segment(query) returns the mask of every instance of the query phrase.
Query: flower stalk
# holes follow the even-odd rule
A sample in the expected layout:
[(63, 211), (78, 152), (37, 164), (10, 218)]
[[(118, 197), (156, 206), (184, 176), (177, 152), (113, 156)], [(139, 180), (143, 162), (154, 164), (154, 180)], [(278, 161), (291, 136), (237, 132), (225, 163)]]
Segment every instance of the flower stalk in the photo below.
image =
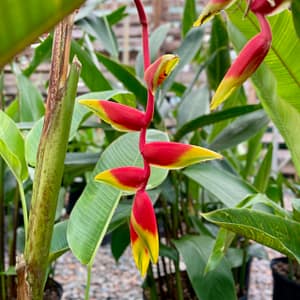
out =
[(147, 17), (141, 0), (135, 0), (142, 30), (144, 65), (144, 79), (148, 90), (146, 112), (141, 112), (133, 108), (126, 108), (120, 104), (102, 100), (92, 99), (79, 101), (80, 103), (87, 106), (105, 121), (118, 130), (126, 129), (128, 131), (132, 130), (140, 132), (139, 141), (139, 151), (143, 159), (143, 168), (129, 166), (121, 167), (103, 171), (95, 177), (95, 180), (104, 182), (126, 191), (132, 191), (136, 192), (133, 202), (130, 220), (130, 235), (132, 252), (136, 264), (142, 276), (145, 276), (150, 262), (157, 263), (159, 254), (159, 240), (155, 212), (150, 198), (146, 190), (151, 173), (150, 165), (154, 165), (162, 168), (175, 169), (181, 168), (194, 163), (209, 159), (221, 158), (221, 155), (204, 148), (179, 143), (163, 142), (147, 142), (146, 137), (147, 129), (152, 121), (154, 110), (154, 95), (156, 90), (168, 76), (177, 64), (179, 60), (178, 56), (171, 54), (167, 54), (160, 57), (150, 65), (150, 58), (148, 24)]

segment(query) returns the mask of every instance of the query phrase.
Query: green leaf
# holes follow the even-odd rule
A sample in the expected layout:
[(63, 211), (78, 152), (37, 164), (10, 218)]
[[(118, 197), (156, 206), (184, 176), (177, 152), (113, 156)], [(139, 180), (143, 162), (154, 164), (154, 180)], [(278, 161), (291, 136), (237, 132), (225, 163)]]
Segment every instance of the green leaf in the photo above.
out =
[(255, 165), (254, 163), (257, 159), (260, 154), (261, 149), (262, 151), (262, 146), (263, 146), (261, 142), (262, 138), (265, 133), (265, 128), (264, 128), (253, 137), (248, 140), (248, 145), (246, 161), (246, 165), (242, 172), (243, 177), (246, 178), (250, 174), (252, 175), (253, 170), (255, 170)]
[(0, 272), (0, 276), (2, 275), (11, 276), (15, 276), (17, 275), (16, 271), (15, 266), (9, 266), (6, 271), (2, 272)]
[(292, 199), (293, 215), (293, 219), (296, 221), (300, 222), (300, 199)]
[[(161, 25), (152, 32), (150, 36), (149, 42), (150, 52), (150, 57), (152, 63), (157, 57), (158, 52), (159, 53), (160, 48), (165, 40), (167, 34), (170, 29), (170, 24), (166, 23), (168, 24), (165, 24)], [(143, 50), (141, 49), (136, 59), (135, 66), (136, 74), (141, 78), (143, 78), (144, 74), (143, 63)]]
[(24, 75), (28, 77), (32, 74), (41, 63), (47, 59), (50, 59), (51, 56), (52, 44), (53, 39), (51, 35), (48, 35), (47, 38), (40, 42), (40, 44), (35, 48), (34, 52), (33, 57), (29, 65), (23, 72)]
[(117, 23), (127, 16), (128, 16), (128, 13), (126, 13), (126, 5), (124, 5), (117, 8), (117, 9), (110, 13), (111, 14), (106, 15), (108, 21), (111, 26), (115, 25)]
[(106, 56), (99, 53), (97, 53), (97, 56), (99, 60), (117, 79), (130, 91), (135, 94), (140, 104), (141, 103), (144, 107), (146, 106), (147, 96), (147, 90), (146, 88), (125, 66), (118, 62)]
[(55, 224), (54, 226), (51, 243), (49, 257), (49, 264), (70, 249), (69, 248), (66, 236), (67, 231), (68, 221), (66, 220)]
[(215, 269), (219, 264), (224, 257), (229, 247), (235, 236), (235, 234), (225, 229), (221, 228), (219, 231), (215, 241), (213, 249), (209, 256), (205, 269), (205, 273), (207, 273)]
[(176, 52), (180, 59), (179, 63), (178, 64), (172, 72), (164, 82), (162, 88), (162, 95), (166, 95), (165, 94), (171, 87), (174, 82), (177, 75), (183, 68), (183, 67), (191, 61), (195, 56), (199, 49), (202, 44), (204, 33), (204, 31), (202, 27), (198, 27), (190, 30), (183, 41), (179, 48), (178, 48)]
[(18, 71), (17, 72), (16, 76), (19, 98), (19, 103), (20, 121), (36, 121), (44, 115), (45, 110), (44, 101), (42, 96), (39, 91), (32, 83), (28, 78)]
[(300, 2), (297, 0), (293, 0), (292, 3), (291, 7), (293, 18), (293, 19), (295, 30), (298, 36), (299, 39), (300, 37)]
[(213, 124), (239, 116), (245, 115), (258, 110), (261, 109), (261, 105), (247, 105), (245, 106), (241, 106), (235, 107), (220, 111), (209, 113), (211, 114), (204, 115), (197, 118), (186, 123), (181, 127), (178, 130), (174, 137), (174, 140), (178, 141), (179, 140), (186, 134), (202, 127)]
[(196, 5), (195, 0), (185, 0), (185, 4), (183, 13), (181, 30), (182, 36), (183, 37), (185, 37), (187, 33), (193, 26), (194, 21), (195, 21), (197, 16)]
[[(86, 187), (74, 208), (71, 214), (68, 227), (68, 242), (73, 253), (83, 264), (92, 265), (94, 257), (99, 246), (108, 227), (109, 223), (121, 197), (122, 192), (108, 185), (94, 181), (93, 179), (95, 175), (104, 170), (115, 167), (124, 166), (143, 166), (142, 158), (138, 150), (138, 145), (139, 137), (138, 133), (128, 133), (115, 140), (103, 153), (94, 170)], [(152, 168), (151, 175), (148, 186), (152, 188), (158, 185), (163, 181), (167, 174), (166, 170)], [(149, 130), (147, 133), (148, 140), (167, 140), (167, 135), (159, 131)]]
[(0, 68), (12, 59), (16, 54), (22, 50), (28, 45), (33, 42), (43, 33), (48, 31), (57, 23), (81, 5), (85, 1), (81, 0), (70, 1), (68, 0), (51, 0), (47, 1), (31, 0), (25, 2), (21, 0), (2, 0), (0, 3)]
[(233, 207), (248, 196), (256, 193), (255, 189), (250, 185), (244, 181), (240, 178), (222, 169), (215, 163), (208, 162), (201, 164), (195, 165), (184, 170), (183, 173), (187, 176), (195, 181), (219, 199), (224, 204), (229, 207)]
[(232, 209), (223, 209), (212, 212), (211, 213), (203, 214), (203, 217), (209, 221), (229, 230), (246, 237), (246, 238), (254, 240), (264, 245), (272, 248), (300, 262), (300, 223), (287, 219), (258, 211), (246, 209)]
[(117, 58), (119, 50), (118, 51), (118, 46), (115, 35), (108, 21), (106, 16), (100, 17), (101, 18), (94, 16), (96, 15), (90, 15), (83, 19), (78, 22), (78, 25), (82, 27), (83, 29), (94, 37), (99, 40), (105, 49), (112, 57)]
[(181, 127), (186, 123), (199, 117), (209, 113), (209, 93), (207, 87), (202, 87), (204, 88), (197, 89), (190, 92), (183, 100), (180, 104), (178, 108), (177, 125), (179, 127)]
[[(280, 217), (289, 219), (291, 216), (290, 212), (286, 210), (282, 207), (272, 200), (271, 200), (264, 194), (259, 194), (261, 193), (253, 195), (252, 195), (244, 199), (239, 203), (237, 207), (240, 208), (254, 208), (257, 210), (266, 211), (264, 212), (270, 212), (275, 215), (280, 216)], [(267, 207), (267, 211), (264, 210), (266, 210)]]
[(64, 172), (66, 173), (70, 173), (74, 177), (89, 171), (93, 170), (93, 168), (97, 162), (99, 158), (99, 153), (91, 153), (87, 152), (83, 153), (79, 152), (76, 152), (72, 153), (67, 153), (66, 156), (64, 164)]
[(126, 249), (130, 243), (130, 239), (129, 228), (128, 224), (124, 224), (120, 226), (117, 229), (112, 232), (111, 247), (112, 254), (116, 261), (120, 260), (119, 259), (123, 254)]
[(2, 111), (0, 111), (0, 153), (2, 157), (14, 175), (17, 180), (21, 182), (27, 178), (28, 174), (27, 163), (26, 165), (25, 156), (24, 141), (23, 137), (21, 133), (14, 122)]
[(229, 44), (229, 40), (226, 27), (221, 16), (217, 14), (213, 19), (212, 25), (212, 29), (208, 54), (210, 56), (216, 53), (216, 55), (209, 64), (207, 68), (207, 72), (209, 84), (212, 90), (216, 90), (219, 84), (223, 78), (230, 65)]
[(271, 143), (268, 147), (268, 148), (267, 152), (255, 177), (253, 185), (257, 188), (257, 190), (263, 193), (266, 191), (269, 180), (272, 164), (272, 160), (273, 146)]
[(98, 91), (111, 90), (112, 88), (109, 82), (98, 69), (94, 63), (88, 52), (81, 48), (80, 44), (79, 44), (73, 40), (72, 42), (71, 51), (71, 57), (75, 55), (77, 56), (82, 65), (81, 76), (84, 82), (91, 91)]
[[(291, 14), (288, 10), (269, 18), (271, 25), (273, 34), (272, 47), (263, 64), (252, 77), (258, 95), (266, 111), (280, 132), (291, 152), (292, 158), (298, 174), (300, 175), (300, 146), (299, 139), (296, 129), (298, 127), (300, 116), (300, 104), (299, 100), (300, 90), (300, 61), (298, 58), (300, 51), (300, 41), (296, 34), (293, 23)], [(240, 50), (247, 40), (258, 31), (254, 16), (250, 14), (245, 18), (242, 17), (244, 13), (243, 7), (234, 6), (229, 10), (229, 14), (231, 22), (229, 28), (230, 37), (235, 47)]]
[(186, 265), (188, 275), (198, 299), (207, 300), (223, 299), (232, 300), (236, 299), (236, 295), (233, 278), (231, 273), (230, 266), (225, 259), (221, 261), (217, 268), (206, 274), (204, 274), (204, 269), (210, 253), (212, 251), (214, 240), (207, 236), (190, 236), (186, 235), (179, 240), (173, 240), (175, 245), (183, 259)]
[(109, 233), (116, 229), (123, 224), (129, 221), (132, 206), (131, 203), (125, 203), (121, 202), (116, 209), (109, 224), (107, 232)]
[(212, 142), (209, 147), (213, 149), (218, 151), (233, 147), (248, 139), (254, 135), (260, 130), (268, 124), (269, 120), (264, 110), (259, 110), (254, 112), (253, 112), (239, 118), (228, 125)]

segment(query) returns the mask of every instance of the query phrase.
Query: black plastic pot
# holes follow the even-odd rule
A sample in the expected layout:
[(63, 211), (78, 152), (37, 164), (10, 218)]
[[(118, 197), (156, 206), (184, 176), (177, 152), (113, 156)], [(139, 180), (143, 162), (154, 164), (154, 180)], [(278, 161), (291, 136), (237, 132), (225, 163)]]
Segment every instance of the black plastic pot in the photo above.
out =
[(291, 280), (286, 276), (277, 272), (276, 268), (273, 268), (280, 262), (287, 264), (288, 264), (288, 258), (286, 257), (282, 257), (271, 260), (271, 266), (273, 278), (273, 300), (293, 300), (300, 299), (300, 284), (296, 283), (296, 282)]
[(62, 298), (63, 293), (63, 289), (62, 285), (53, 279), (52, 278), (48, 278), (46, 283), (43, 300), (61, 300)]

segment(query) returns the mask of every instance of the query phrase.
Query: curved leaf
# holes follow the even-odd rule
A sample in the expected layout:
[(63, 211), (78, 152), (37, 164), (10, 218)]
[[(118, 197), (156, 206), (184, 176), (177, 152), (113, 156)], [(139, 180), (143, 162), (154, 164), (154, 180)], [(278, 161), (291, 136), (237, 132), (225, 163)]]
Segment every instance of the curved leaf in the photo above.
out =
[(175, 245), (183, 259), (186, 265), (188, 275), (198, 298), (204, 300), (210, 300), (221, 299), (232, 300), (236, 299), (236, 295), (233, 277), (231, 272), (229, 263), (224, 258), (215, 269), (208, 273), (204, 274), (205, 265), (213, 248), (214, 239), (207, 236), (190, 236), (186, 235), (179, 240), (173, 240)]
[(83, 49), (82, 48), (79, 43), (73, 40), (71, 46), (71, 53), (70, 57), (74, 56), (75, 55), (77, 56), (82, 65), (81, 77), (87, 86), (91, 91), (96, 91), (111, 90), (112, 88), (109, 82), (103, 75), (101, 71), (97, 68), (88, 52)]
[(65, 220), (54, 225), (51, 243), (49, 257), (49, 263), (50, 263), (56, 259), (64, 253), (69, 250), (69, 248), (66, 236), (68, 222), (69, 221)]
[(25, 159), (25, 153), (24, 140), (22, 135), (16, 125), (4, 112), (0, 110), (0, 154), (3, 158), (10, 169), (18, 181), (22, 182), (22, 180), (26, 179), (28, 175), (28, 171), (27, 166)]
[[(83, 193), (74, 208), (70, 217), (67, 236), (70, 247), (74, 255), (84, 264), (91, 265), (97, 250), (108, 227), (110, 221), (122, 194), (121, 191), (114, 188), (108, 185), (93, 181), (94, 176), (104, 170), (116, 167), (125, 166), (143, 166), (142, 159), (138, 150), (139, 137), (138, 133), (130, 133), (122, 136), (116, 140), (104, 151), (93, 172), (90, 180)], [(151, 188), (156, 186), (162, 182), (166, 176), (167, 172), (153, 168), (148, 187)], [(167, 135), (159, 131), (149, 130), (147, 133), (147, 141), (160, 140), (167, 140)]]
[(204, 33), (204, 31), (201, 26), (197, 28), (194, 28), (188, 32), (185, 38), (179, 48), (177, 49), (176, 54), (179, 56), (180, 60), (177, 66), (176, 67), (168, 77), (162, 86), (162, 95), (164, 95), (171, 87), (177, 75), (183, 68), (183, 67), (191, 61), (199, 50), (202, 44)]
[(244, 181), (240, 178), (220, 168), (216, 163), (207, 163), (199, 164), (188, 168), (183, 171), (184, 174), (198, 183), (211, 193), (217, 197), (224, 204), (229, 207), (233, 207), (248, 196), (256, 193), (255, 189), (250, 185)]
[(203, 217), (209, 221), (214, 223), (222, 227), (256, 241), (264, 245), (272, 248), (290, 257), (296, 259), (300, 264), (300, 224), (297, 222), (277, 216), (253, 210), (245, 209), (222, 209), (207, 214), (203, 214)]
[(43, 98), (39, 91), (27, 77), (20, 73), (16, 72), (17, 85), (18, 89), (19, 99), (19, 103), (20, 121), (25, 122), (36, 121), (44, 115), (45, 109)]
[(33, 42), (43, 33), (47, 31), (67, 15), (71, 13), (74, 9), (79, 7), (85, 0), (76, 0), (72, 1), (66, 0), (51, 0), (47, 1), (31, 0), (26, 1), (18, 0), (2, 0), (0, 3), (0, 68), (11, 59), (11, 58), (28, 45)]
[(253, 112), (246, 115), (242, 116), (236, 120), (231, 123), (219, 133), (209, 146), (211, 148), (218, 151), (233, 147), (244, 141), (248, 139), (254, 135), (268, 124), (269, 120), (264, 110), (259, 110), (254, 112)]
[(224, 120), (226, 120), (234, 118), (238, 116), (241, 116), (258, 110), (261, 109), (261, 105), (244, 105), (246, 106), (241, 106), (235, 107), (220, 111), (213, 112), (209, 114), (205, 115), (203, 115), (188, 122), (183, 125), (178, 130), (174, 137), (174, 140), (177, 141), (179, 140), (186, 134), (202, 127), (220, 122)]
[(209, 51), (208, 55), (212, 55), (216, 52), (216, 55), (209, 64), (207, 68), (207, 72), (209, 84), (212, 90), (216, 90), (219, 84), (223, 78), (226, 72), (230, 65), (229, 42), (228, 34), (223, 20), (220, 15), (216, 15), (213, 19)]

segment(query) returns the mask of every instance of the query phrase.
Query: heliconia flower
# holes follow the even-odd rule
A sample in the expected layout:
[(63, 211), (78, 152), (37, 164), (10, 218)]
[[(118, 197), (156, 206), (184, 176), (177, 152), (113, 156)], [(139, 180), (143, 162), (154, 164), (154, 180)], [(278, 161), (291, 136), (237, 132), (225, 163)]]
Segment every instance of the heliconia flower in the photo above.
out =
[(198, 18), (194, 23), (193, 26), (196, 27), (201, 25), (205, 23), (211, 19), (211, 18), (222, 10), (228, 7), (234, 0), (210, 0), (206, 5), (203, 10), (201, 14)]
[(223, 102), (247, 79), (255, 72), (262, 62), (267, 54), (271, 46), (272, 36), (270, 26), (268, 22), (263, 15), (257, 14), (257, 16), (261, 26), (261, 32), (252, 38), (244, 47), (225, 75), (218, 87), (214, 96), (211, 103), (211, 108), (212, 110), (216, 108)]
[(140, 111), (137, 109), (121, 104), (110, 101), (105, 100), (87, 99), (79, 100), (79, 103), (85, 105), (100, 117), (101, 119), (110, 124), (116, 129), (122, 131), (139, 131), (146, 126), (145, 121), (145, 113)]
[(143, 168), (135, 167), (127, 166), (129, 167), (120, 167), (112, 169), (107, 170), (100, 173), (95, 176), (95, 180), (104, 182), (109, 184), (115, 187), (125, 191), (136, 191), (141, 188), (145, 181), (145, 173)]
[(267, 15), (277, 13), (286, 8), (289, 6), (290, 0), (251, 0), (250, 3), (250, 10), (255, 13), (259, 13), (265, 15)]
[(180, 58), (176, 55), (171, 54), (167, 54), (161, 56), (148, 67), (145, 72), (144, 77), (146, 83), (148, 87), (152, 92), (154, 94), (156, 90), (163, 82), (169, 75), (178, 63)]
[(134, 229), (132, 224), (130, 220), (130, 237), (132, 253), (135, 263), (141, 274), (144, 277), (147, 271), (149, 265), (150, 259), (150, 257), (147, 249), (142, 241), (134, 230)]
[(152, 142), (145, 144), (142, 153), (147, 162), (153, 165), (164, 168), (173, 169), (177, 169), (185, 167), (189, 165), (197, 163), (208, 160), (216, 159), (220, 159), (223, 157), (221, 155), (215, 152), (208, 149), (197, 146), (192, 145), (173, 142)]
[(141, 249), (143, 245), (147, 249), (147, 253), (153, 263), (157, 263), (159, 252), (159, 245), (158, 232), (157, 227), (156, 218), (153, 206), (149, 196), (146, 191), (140, 189), (137, 193), (134, 198), (130, 221), (133, 228), (138, 237), (138, 239), (133, 235), (131, 239), (133, 251), (133, 255), (135, 256), (135, 261), (139, 261), (137, 265), (142, 274), (143, 268), (142, 268), (146, 263), (142, 261), (144, 253)]

